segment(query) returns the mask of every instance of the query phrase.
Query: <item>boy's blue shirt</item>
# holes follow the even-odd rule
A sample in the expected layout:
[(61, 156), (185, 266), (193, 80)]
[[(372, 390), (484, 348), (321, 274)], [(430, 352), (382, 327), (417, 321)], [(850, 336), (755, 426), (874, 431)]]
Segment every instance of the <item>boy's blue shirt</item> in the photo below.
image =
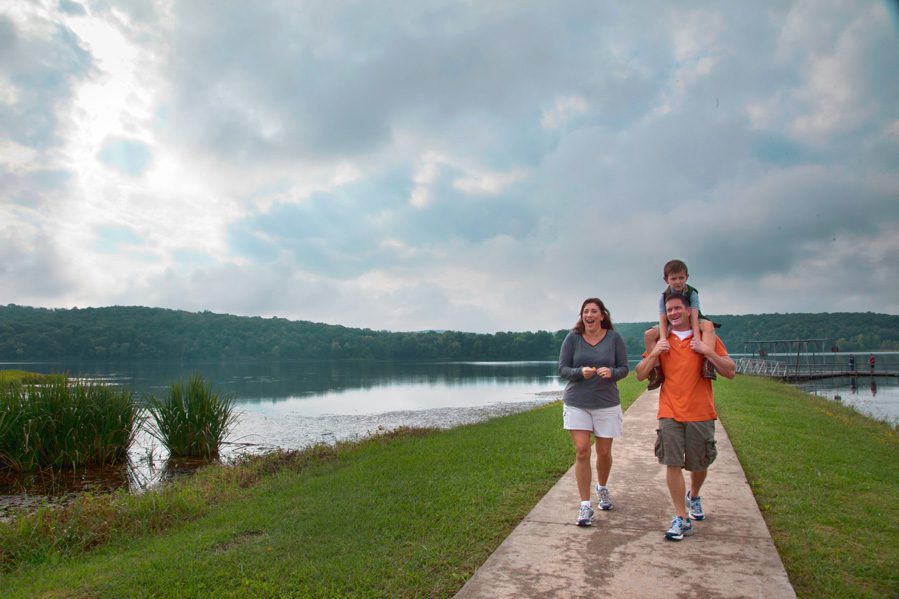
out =
[[(685, 296), (689, 302), (691, 309), (697, 310), (701, 319), (702, 317), (700, 306), (698, 289), (688, 284), (686, 284), (685, 290), (681, 294)], [(661, 315), (666, 313), (665, 306), (665, 301), (668, 296), (673, 293), (676, 293), (669, 284), (662, 293), (659, 304), (659, 313)]]

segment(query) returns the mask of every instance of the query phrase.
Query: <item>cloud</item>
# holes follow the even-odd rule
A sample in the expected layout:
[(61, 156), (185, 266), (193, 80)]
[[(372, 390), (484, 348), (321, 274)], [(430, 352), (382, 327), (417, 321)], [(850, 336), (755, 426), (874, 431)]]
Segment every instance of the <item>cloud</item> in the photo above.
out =
[(152, 155), (147, 145), (137, 140), (123, 139), (110, 139), (105, 142), (98, 155), (100, 161), (129, 176), (136, 177), (144, 173), (149, 165)]
[(441, 2), (358, 4), (286, 1), (195, 3), (46, 1), (14, 4), (0, 17), (0, 127), (0, 213), (8, 232), (5, 248), (19, 261), (0, 273), (10, 301), (40, 305), (138, 304), (295, 318), (390, 329), (522, 330), (567, 328), (584, 296), (602, 296), (617, 322), (654, 319), (662, 263), (675, 256), (686, 260), (710, 313), (858, 310), (898, 312), (894, 281), (899, 242), (899, 42), (888, 4), (877, 1), (831, 2), (694, 3), (687, 7), (651, 0), (622, 4)]

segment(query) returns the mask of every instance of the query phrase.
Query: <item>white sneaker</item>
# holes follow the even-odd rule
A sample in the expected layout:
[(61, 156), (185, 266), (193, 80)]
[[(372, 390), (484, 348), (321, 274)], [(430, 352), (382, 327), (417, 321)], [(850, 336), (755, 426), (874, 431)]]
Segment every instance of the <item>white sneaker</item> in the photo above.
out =
[(594, 512), (592, 508), (588, 505), (581, 505), (580, 508), (579, 515), (576, 522), (577, 526), (591, 526), (593, 522), (593, 518)]
[(602, 510), (608, 510), (612, 509), (613, 505), (611, 497), (608, 488), (602, 488), (597, 484), (596, 490), (598, 498), (598, 507)]

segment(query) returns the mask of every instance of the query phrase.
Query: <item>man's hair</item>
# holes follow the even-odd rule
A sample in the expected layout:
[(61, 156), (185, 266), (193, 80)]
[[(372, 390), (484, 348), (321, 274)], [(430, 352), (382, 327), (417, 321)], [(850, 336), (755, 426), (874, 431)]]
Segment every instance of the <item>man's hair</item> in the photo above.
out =
[(675, 273), (683, 272), (687, 275), (689, 275), (688, 269), (686, 263), (678, 259), (674, 259), (669, 261), (664, 265), (663, 270), (663, 277), (666, 281), (670, 274)]
[(685, 308), (690, 308), (691, 306), (689, 301), (684, 294), (677, 292), (673, 291), (669, 293), (666, 293), (664, 299), (666, 305), (669, 301), (673, 299), (681, 301)]

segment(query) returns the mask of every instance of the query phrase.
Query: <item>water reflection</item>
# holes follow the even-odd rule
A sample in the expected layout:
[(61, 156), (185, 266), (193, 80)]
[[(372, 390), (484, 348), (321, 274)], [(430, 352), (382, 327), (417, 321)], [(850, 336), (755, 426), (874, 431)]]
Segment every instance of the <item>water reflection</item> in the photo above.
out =
[[(16, 368), (45, 373), (67, 372), (71, 377), (88, 378), (128, 386), (139, 397), (145, 393), (165, 394), (170, 383), (197, 373), (211, 382), (217, 391), (234, 395), (239, 419), (223, 447), (221, 459), (227, 461), (244, 454), (276, 448), (297, 449), (321, 442), (334, 443), (404, 426), (447, 428), (529, 409), (555, 399), (563, 386), (556, 375), (556, 362), (457, 362), (435, 363), (397, 362), (319, 362), (300, 361), (263, 363), (116, 363), (74, 362), (0, 364), (0, 368)], [(198, 463), (171, 462), (156, 440), (142, 430), (129, 450), (129, 463), (115, 471), (115, 475), (88, 470), (58, 475), (53, 479), (28, 478), (0, 481), (0, 518), (4, 509), (4, 502), (41, 495), (58, 497), (87, 488), (99, 490), (125, 486), (137, 491), (194, 470)]]
[(42, 373), (66, 372), (73, 376), (96, 379), (127, 386), (139, 394), (150, 392), (161, 394), (171, 382), (197, 374), (212, 382), (219, 391), (233, 394), (242, 403), (321, 394), (331, 391), (351, 389), (368, 389), (387, 386), (399, 386), (424, 383), (449, 387), (468, 385), (490, 385), (507, 381), (545, 385), (547, 378), (554, 378), (557, 364), (552, 361), (522, 362), (426, 362), (364, 361), (316, 362), (312, 361), (183, 363), (137, 362), (132, 363), (62, 361), (41, 363), (0, 363), (0, 368), (19, 368)]
[(877, 379), (871, 376), (858, 375), (851, 377), (843, 377), (811, 381), (798, 385), (801, 389), (832, 400), (839, 401), (870, 417), (888, 422), (896, 426), (899, 422), (899, 379), (892, 377), (884, 377)]

